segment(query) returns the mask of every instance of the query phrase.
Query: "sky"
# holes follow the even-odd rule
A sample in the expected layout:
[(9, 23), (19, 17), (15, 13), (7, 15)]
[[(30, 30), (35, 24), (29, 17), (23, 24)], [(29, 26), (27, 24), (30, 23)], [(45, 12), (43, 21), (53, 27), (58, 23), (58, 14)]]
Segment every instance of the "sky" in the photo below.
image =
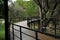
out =
[[(14, 3), (16, 0), (10, 0)], [(11, 5), (11, 2), (8, 2), (8, 5)]]
[[(29, 0), (22, 0), (25, 1), (31, 1)], [(15, 1), (17, 0), (13, 0), (11, 1)]]
[(31, 1), (29, 0), (22, 0), (25, 1)]
[[(8, 2), (8, 5), (11, 5), (11, 2)], [(16, 0), (12, 0), (13, 4)], [(25, 1), (31, 1), (29, 0), (22, 0)]]
[(17, 0), (12, 0), (12, 2), (15, 2)]

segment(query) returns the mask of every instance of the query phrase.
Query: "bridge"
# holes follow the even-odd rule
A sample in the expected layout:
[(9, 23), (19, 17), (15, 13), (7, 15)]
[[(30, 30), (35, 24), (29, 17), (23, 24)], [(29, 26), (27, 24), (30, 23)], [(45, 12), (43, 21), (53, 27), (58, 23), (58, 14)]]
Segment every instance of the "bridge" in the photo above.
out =
[(27, 24), (27, 20), (19, 22), (18, 22), (10, 25), (10, 32), (11, 40), (59, 40), (59, 38), (56, 38), (52, 36), (50, 36), (47, 34), (42, 33), (38, 31), (30, 29)]

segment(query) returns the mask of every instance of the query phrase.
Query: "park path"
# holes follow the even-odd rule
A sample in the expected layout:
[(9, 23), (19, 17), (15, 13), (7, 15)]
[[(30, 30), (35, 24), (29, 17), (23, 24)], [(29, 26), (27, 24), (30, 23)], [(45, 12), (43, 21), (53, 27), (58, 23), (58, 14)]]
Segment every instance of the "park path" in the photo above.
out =
[[(44, 34), (38, 33), (38, 37), (40, 40), (59, 40), (59, 39), (56, 39), (53, 37), (47, 35), (44, 35)], [(26, 33), (25, 33), (35, 37), (35, 32), (32, 31), (31, 30), (29, 30), (22, 28), (22, 32)], [(37, 40), (31, 37), (27, 36), (26, 35), (22, 33), (22, 38), (23, 40)], [(28, 28), (28, 26), (27, 26), (27, 21), (17, 22), (17, 23), (14, 23), (18, 25), (23, 26)], [(16, 30), (14, 30), (14, 34), (17, 35), (18, 37), (20, 37), (20, 32), (16, 31)], [(14, 26), (15, 29), (20, 30), (19, 27), (16, 26)], [(14, 40), (21, 40), (14, 36)], [(10, 30), (13, 30), (10, 28)], [(11, 40), (12, 40), (12, 37), (11, 37)], [(11, 34), (11, 36), (13, 35)], [(11, 32), (12, 32), (12, 31)]]

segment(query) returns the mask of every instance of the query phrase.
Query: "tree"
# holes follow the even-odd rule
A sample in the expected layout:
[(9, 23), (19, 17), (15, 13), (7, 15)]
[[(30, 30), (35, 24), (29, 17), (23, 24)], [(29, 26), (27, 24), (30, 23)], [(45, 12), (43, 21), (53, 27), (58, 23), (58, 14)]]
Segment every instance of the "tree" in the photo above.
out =
[(25, 9), (24, 13), (26, 17), (29, 17), (27, 18), (38, 15), (39, 13), (38, 7), (36, 3), (35, 2), (31, 0), (29, 1), (17, 0), (17, 3)]
[[(59, 8), (60, 2), (60, 0), (34, 0), (39, 6), (40, 7), (40, 11), (42, 16), (41, 15), (41, 20), (44, 20), (42, 21), (41, 21), (41, 25), (42, 27), (44, 24), (44, 27), (48, 27), (47, 26), (49, 23), (51, 19), (52, 21), (51, 17), (55, 17), (59, 14), (59, 10), (60, 6)], [(57, 11), (57, 12), (56, 13), (56, 11)], [(46, 20), (46, 18), (47, 18), (47, 19)], [(42, 25), (42, 24), (43, 24), (43, 25)]]
[[(17, 22), (20, 21), (19, 19), (21, 19), (22, 20), (22, 17), (23, 19), (26, 19), (24, 18), (25, 14), (23, 14), (24, 10), (23, 7), (20, 6), (17, 2), (12, 3), (11, 5), (8, 6), (9, 7), (9, 11), (8, 11), (9, 12), (8, 15), (10, 15), (8, 16), (11, 21), (14, 22), (14, 20), (17, 21)], [(11, 2), (11, 1), (10, 1)], [(18, 15), (18, 16), (17, 16)], [(20, 18), (21, 17), (21, 18)]]
[(4, 0), (0, 0), (0, 18), (4, 18)]

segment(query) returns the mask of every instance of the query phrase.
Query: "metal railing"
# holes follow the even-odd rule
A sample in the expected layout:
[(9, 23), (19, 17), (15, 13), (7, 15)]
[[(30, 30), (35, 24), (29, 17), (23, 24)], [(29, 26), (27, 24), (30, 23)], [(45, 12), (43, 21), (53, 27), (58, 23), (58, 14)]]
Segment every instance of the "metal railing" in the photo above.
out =
[[(60, 38), (60, 36), (55, 35), (57, 34), (56, 31), (57, 33), (56, 29), (60, 30), (60, 28), (57, 28), (56, 23), (54, 28), (51, 27), (49, 28), (54, 30), (54, 34), (50, 34), (45, 31), (46, 32), (40, 31), (40, 29), (35, 30), (30, 28), (27, 28), (23, 26), (11, 23), (9, 23), (13, 26), (11, 27), (12, 29), (12, 36), (13, 34), (12, 39), (15, 40), (15, 36), (16, 37), (21, 40), (23, 40), (22, 34), (24, 34), (37, 40), (42, 40), (38, 38), (38, 33), (44, 34), (47, 35), (52, 36), (56, 38)], [(35, 19), (35, 18), (32, 19), (28, 19), (27, 21), (27, 25), (29, 23), (30, 24), (31, 22), (32, 24), (33, 22), (34, 28), (36, 24), (34, 23), (37, 21), (38, 21), (37, 24), (38, 22), (38, 27), (40, 27), (40, 18), (38, 16), (36, 19), (39, 19), (37, 20), (33, 21), (31, 20)], [(32, 31), (36, 32), (35, 33), (35, 37), (31, 35), (27, 34), (23, 32), (22, 33), (22, 28)], [(18, 36), (16, 35), (14, 31), (15, 30), (17, 31), (21, 34)], [(20, 30), (15, 29), (14, 26), (20, 27), (19, 28)], [(32, 27), (32, 25), (29, 26)], [(11, 33), (11, 32), (10, 31), (10, 33)], [(20, 37), (19, 38), (19, 36), (20, 36)]]
[[(40, 19), (41, 19), (40, 17), (36, 18), (37, 20), (34, 20), (31, 18), (27, 20), (27, 24), (29, 27), (32, 27), (32, 23), (33, 23), (34, 27), (35, 28), (35, 25), (36, 23), (35, 22), (38, 22), (38, 26), (37, 27), (39, 28), (37, 30), (43, 33), (46, 33), (55, 36), (55, 37), (60, 37), (60, 34), (57, 33), (57, 30), (60, 30), (60, 27), (56, 25), (58, 25), (58, 21), (60, 22), (59, 20), (57, 20), (57, 18), (56, 17), (51, 17), (50, 20), (48, 21), (49, 18), (46, 18), (47, 22), (43, 20), (42, 20), (43, 21), (42, 27), (40, 27)], [(51, 34), (46, 31), (47, 30), (51, 29), (51, 31), (50, 32), (54, 30), (54, 34)], [(49, 27), (48, 24), (50, 24), (51, 21), (53, 25), (55, 26)], [(46, 23), (44, 24), (44, 22)], [(48, 28), (50, 28), (48, 29)], [(59, 32), (60, 33), (60, 31)], [(31, 25), (30, 25), (31, 24)], [(43, 24), (44, 24), (44, 25)], [(47, 25), (46, 25), (47, 24)], [(59, 24), (60, 25), (60, 24)], [(48, 26), (48, 27), (47, 27)], [(57, 27), (58, 27), (58, 28)]]
[[(38, 37), (38, 33), (37, 35), (38, 31), (34, 30), (21, 26), (14, 24), (12, 24), (12, 30), (13, 38), (12, 39), (14, 40), (15, 39), (14, 36), (15, 36), (21, 40), (22, 40), (22, 33), (26, 35), (37, 40), (39, 40)], [(32, 36), (23, 32), (22, 32), (22, 28), (33, 31), (35, 32), (35, 37)], [(18, 37), (18, 36), (14, 34), (14, 30), (18, 31), (19, 33), (20, 31), (20, 37)], [(20, 30), (15, 29), (14, 26), (16, 26), (20, 28)]]
[[(38, 37), (38, 33), (40, 33), (51, 36), (58, 38), (60, 38), (60, 36), (53, 35), (46, 33), (36, 30), (35, 30), (28, 28), (15, 24), (12, 24), (12, 35), (13, 35), (12, 39), (15, 40), (15, 36), (16, 37), (21, 40), (23, 40), (22, 34), (24, 34), (30, 37), (35, 39), (36, 40), (40, 40)], [(35, 32), (35, 37), (31, 35), (27, 34), (23, 32), (22, 33), (22, 28), (33, 31)], [(19, 33), (20, 31), (20, 37), (14, 34), (14, 30), (18, 31)], [(15, 29), (14, 26), (20, 27), (19, 28), (20, 30)]]

